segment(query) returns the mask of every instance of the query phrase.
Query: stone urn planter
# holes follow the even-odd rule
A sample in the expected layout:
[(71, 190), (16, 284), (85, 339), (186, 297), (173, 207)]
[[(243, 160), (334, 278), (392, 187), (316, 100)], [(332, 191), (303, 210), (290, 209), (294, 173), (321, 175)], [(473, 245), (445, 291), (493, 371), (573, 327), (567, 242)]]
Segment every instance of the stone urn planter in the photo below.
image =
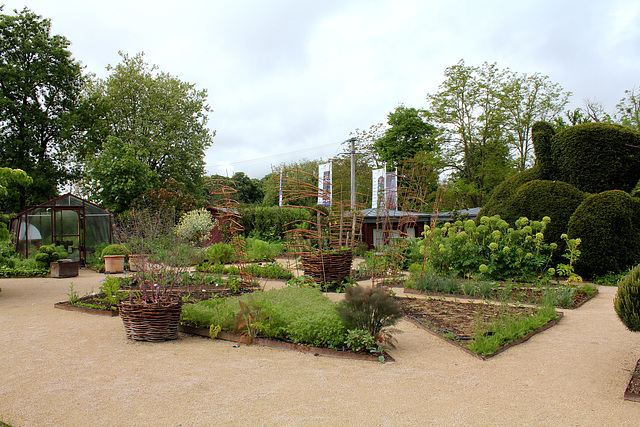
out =
[(154, 303), (137, 302), (135, 299), (121, 301), (118, 306), (118, 310), (124, 326), (126, 335), (130, 340), (156, 342), (178, 339), (182, 301), (178, 296), (169, 300), (165, 300)]
[(54, 262), (50, 262), (50, 273), (52, 277), (64, 278), (69, 277), (75, 277), (79, 275), (80, 260), (76, 261), (69, 259), (61, 259)]
[(104, 255), (105, 265), (105, 272), (110, 273), (120, 273), (124, 272), (125, 255)]
[(133, 254), (129, 256), (129, 270), (133, 272), (144, 271), (148, 270), (149, 265), (148, 264), (148, 254)]
[(322, 251), (303, 253), (301, 257), (302, 268), (305, 274), (313, 278), (316, 283), (322, 283), (341, 282), (346, 278), (350, 277), (353, 255), (352, 249), (345, 249), (341, 250)]

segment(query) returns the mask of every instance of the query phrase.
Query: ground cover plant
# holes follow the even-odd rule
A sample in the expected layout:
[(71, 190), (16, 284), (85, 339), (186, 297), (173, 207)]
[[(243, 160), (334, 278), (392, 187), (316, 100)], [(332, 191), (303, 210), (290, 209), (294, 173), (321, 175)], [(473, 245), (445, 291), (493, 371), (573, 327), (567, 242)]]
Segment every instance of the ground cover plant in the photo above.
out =
[(224, 265), (220, 263), (216, 263), (212, 264), (207, 262), (196, 266), (196, 271), (204, 273), (227, 274), (238, 275), (242, 272), (255, 277), (274, 279), (288, 280), (293, 278), (293, 273), (275, 262), (262, 264), (247, 264), (240, 267), (233, 265)]
[(589, 283), (552, 284), (548, 282), (538, 283), (519, 283), (511, 281), (501, 281), (462, 279), (417, 270), (410, 273), (410, 277), (405, 283), (405, 289), (412, 289), (428, 293), (454, 295), (515, 303), (543, 304), (545, 300), (549, 299), (557, 306), (564, 308), (576, 308), (593, 296), (597, 291), (596, 285)]
[(558, 319), (559, 315), (551, 304), (535, 308), (531, 307), (513, 306), (505, 303), (501, 304), (481, 303), (466, 303), (434, 298), (397, 298), (404, 313), (414, 321), (431, 330), (443, 338), (451, 341), (477, 354), (485, 356), (492, 355), (514, 341), (521, 339), (551, 322)]
[(355, 291), (341, 303), (335, 303), (324, 296), (319, 290), (309, 287), (290, 286), (285, 288), (235, 297), (213, 299), (183, 306), (182, 322), (192, 326), (209, 328), (213, 331), (226, 331), (240, 333), (246, 336), (248, 341), (257, 336), (275, 338), (291, 342), (334, 349), (371, 350), (380, 351), (379, 346), (388, 340), (392, 331), (387, 329), (398, 321), (398, 310), (394, 311), (395, 303), (383, 289)]

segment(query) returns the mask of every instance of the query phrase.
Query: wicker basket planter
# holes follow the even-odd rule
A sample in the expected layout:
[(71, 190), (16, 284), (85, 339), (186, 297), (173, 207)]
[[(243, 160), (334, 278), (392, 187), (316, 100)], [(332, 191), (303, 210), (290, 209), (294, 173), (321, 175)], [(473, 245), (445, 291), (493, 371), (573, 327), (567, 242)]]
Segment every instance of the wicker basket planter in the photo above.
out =
[(353, 255), (352, 250), (342, 250), (338, 251), (324, 251), (304, 253), (301, 256), (302, 267), (305, 274), (313, 278), (315, 282), (322, 283), (341, 282), (346, 278), (350, 277)]
[(170, 301), (156, 304), (144, 304), (126, 300), (120, 302), (118, 307), (123, 323), (127, 337), (133, 340), (140, 341), (144, 341), (157, 342), (177, 339), (179, 330), (182, 300), (177, 298)]

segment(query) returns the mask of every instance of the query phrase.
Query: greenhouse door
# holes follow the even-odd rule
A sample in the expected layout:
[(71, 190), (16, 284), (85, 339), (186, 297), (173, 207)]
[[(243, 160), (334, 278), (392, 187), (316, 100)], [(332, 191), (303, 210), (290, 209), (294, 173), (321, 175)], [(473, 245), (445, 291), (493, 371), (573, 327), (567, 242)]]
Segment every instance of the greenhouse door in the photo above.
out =
[(76, 260), (84, 260), (84, 240), (82, 223), (83, 219), (82, 210), (76, 207), (54, 207), (53, 217), (52, 238), (52, 242), (58, 245), (64, 246), (69, 258)]

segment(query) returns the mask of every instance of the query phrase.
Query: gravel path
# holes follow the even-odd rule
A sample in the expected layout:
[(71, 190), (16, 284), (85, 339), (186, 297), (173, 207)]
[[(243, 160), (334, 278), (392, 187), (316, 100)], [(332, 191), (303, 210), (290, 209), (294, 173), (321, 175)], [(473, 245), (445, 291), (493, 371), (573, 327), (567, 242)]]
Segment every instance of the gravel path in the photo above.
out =
[(459, 425), (611, 426), (636, 425), (640, 422), (640, 404), (623, 400), (623, 393), (640, 354), (640, 336), (626, 330), (611, 307), (616, 288), (600, 288), (600, 294), (577, 310), (567, 310), (559, 325), (487, 361), (481, 361), (406, 322), (401, 322), (395, 363), (384, 364), (330, 358), (253, 346), (234, 348), (233, 343), (183, 335), (176, 341), (161, 343), (142, 343), (126, 340), (121, 320), (53, 309), (54, 302), (66, 300), (71, 281), (80, 295), (98, 290), (103, 275), (83, 269), (77, 278), (0, 279), (0, 420), (13, 426), (77, 426), (330, 425), (334, 426)]

